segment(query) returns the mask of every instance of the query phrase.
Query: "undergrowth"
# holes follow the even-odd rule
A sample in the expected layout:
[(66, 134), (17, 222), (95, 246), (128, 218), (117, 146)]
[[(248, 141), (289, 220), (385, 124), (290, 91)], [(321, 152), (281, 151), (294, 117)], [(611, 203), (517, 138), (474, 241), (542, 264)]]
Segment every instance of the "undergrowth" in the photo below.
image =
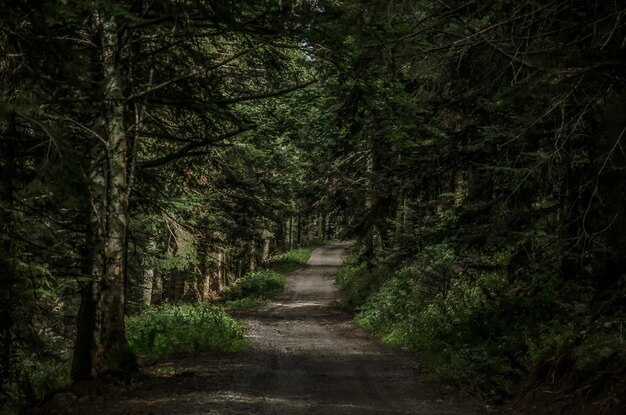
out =
[(251, 273), (231, 284), (221, 293), (221, 297), (227, 306), (245, 306), (249, 307), (262, 305), (265, 301), (274, 297), (283, 291), (285, 286), (285, 276), (276, 272), (268, 270), (264, 270)]
[(268, 268), (273, 271), (282, 274), (287, 274), (293, 272), (302, 267), (305, 266), (313, 251), (317, 248), (323, 245), (323, 243), (311, 243), (309, 245), (297, 248), (275, 256), (269, 261)]
[(231, 309), (256, 308), (265, 304), (269, 300), (282, 293), (285, 287), (286, 279), (286, 275), (299, 269), (305, 266), (313, 251), (322, 244), (315, 243), (304, 247), (297, 248), (275, 256), (269, 262), (266, 269), (249, 273), (247, 275), (228, 286), (221, 294), (221, 300), (226, 308)]
[[(441, 380), (469, 387), (489, 401), (498, 402), (515, 394), (520, 385), (531, 376), (550, 377), (558, 370), (567, 370), (573, 377), (588, 378), (608, 364), (626, 366), (626, 316), (620, 311), (609, 312), (606, 306), (601, 310), (592, 308), (591, 292), (585, 294), (585, 288), (574, 284), (558, 283), (555, 276), (553, 284), (546, 284), (551, 271), (547, 266), (527, 269), (525, 275), (511, 278), (505, 272), (494, 270), (469, 272), (457, 264), (452, 249), (444, 244), (428, 246), (412, 261), (396, 267), (380, 265), (369, 271), (353, 255), (336, 276), (345, 306), (355, 310), (357, 323), (390, 344), (416, 351), (424, 369)], [(506, 255), (488, 258), (493, 263), (506, 262)]]
[[(227, 314), (222, 306), (228, 309), (253, 308), (261, 306), (284, 290), (287, 274), (305, 266), (313, 250), (323, 244), (311, 244), (273, 257), (268, 264), (268, 269), (250, 273), (243, 278), (232, 284), (222, 294), (223, 303), (219, 306), (203, 303), (169, 304), (149, 307), (140, 314), (126, 317), (126, 335), (130, 347), (135, 354), (148, 354), (163, 358), (175, 354), (196, 353), (220, 353), (237, 351), (245, 348), (248, 344), (244, 337), (245, 327)], [(70, 383), (70, 357), (67, 353), (62, 356), (48, 354), (23, 358), (23, 383), (27, 386), (4, 388), (0, 395), (7, 399), (0, 399), (0, 414), (16, 405), (21, 405), (25, 402), (38, 402), (44, 399), (47, 394)], [(25, 389), (28, 396), (24, 396)]]
[(246, 347), (247, 343), (244, 337), (244, 326), (229, 316), (222, 310), (205, 303), (166, 305), (151, 307), (140, 315), (127, 318), (126, 325), (126, 333), (129, 345), (135, 353), (146, 353), (155, 355), (160, 357), (180, 353), (214, 353), (238, 351)]

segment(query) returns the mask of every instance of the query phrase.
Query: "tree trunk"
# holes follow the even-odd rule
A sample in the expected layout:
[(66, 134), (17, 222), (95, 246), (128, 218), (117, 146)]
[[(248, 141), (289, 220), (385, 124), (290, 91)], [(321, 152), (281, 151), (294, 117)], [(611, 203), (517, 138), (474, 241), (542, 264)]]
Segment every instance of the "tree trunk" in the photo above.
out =
[(403, 223), (404, 225), (405, 204), (406, 196), (402, 193), (397, 204), (395, 212), (395, 218), (394, 222), (395, 226), (393, 240), (397, 247), (402, 241), (404, 234), (404, 230)]
[(300, 246), (302, 242), (302, 219), (301, 215), (298, 215), (297, 218), (297, 222), (296, 233), (297, 231), (296, 240), (296, 246)]
[(15, 144), (15, 113), (9, 116), (6, 130), (0, 139), (0, 250), (0, 267), (1, 271), (0, 276), (0, 339), (2, 351), (0, 374), (0, 386), (11, 379), (12, 370), (13, 338), (14, 297), (12, 288), (15, 282), (15, 268), (13, 258), (12, 240), (9, 234), (13, 227), (13, 182), (15, 175), (15, 159), (16, 153)]
[(144, 270), (144, 278), (142, 301), (144, 307), (150, 306), (152, 302), (152, 296), (154, 277), (154, 268), (150, 267)]
[(268, 262), (270, 257), (271, 241), (268, 237), (264, 239), (263, 248), (262, 259), (262, 263), (265, 264)]
[(163, 287), (164, 283), (163, 281), (163, 277), (160, 273), (156, 272), (155, 273), (153, 282), (151, 300), (152, 304), (161, 304), (163, 301)]
[(246, 270), (244, 270), (244, 274), (248, 272), (252, 272), (256, 271), (257, 267), (257, 260), (256, 241), (252, 240), (248, 242), (248, 250), (247, 248), (249, 258), (248, 265)]
[(201, 300), (207, 300), (210, 298), (211, 290), (211, 279), (212, 267), (209, 251), (210, 253), (210, 248), (208, 243), (204, 238), (200, 242), (198, 251), (199, 263), (199, 271), (198, 288), (201, 293)]
[[(124, 288), (126, 269), (126, 237), (128, 224), (127, 139), (124, 127), (124, 99), (118, 59), (119, 49), (117, 27), (114, 17), (98, 12), (95, 17), (100, 34), (100, 59), (104, 89), (104, 100), (98, 122), (101, 126), (103, 142), (97, 142), (90, 174), (93, 222), (94, 246), (91, 292), (91, 296), (87, 293), (83, 296), (79, 321), (84, 320), (77, 326), (77, 340), (90, 336), (90, 375), (98, 377), (109, 374), (124, 376), (136, 368), (136, 361), (128, 347), (125, 335), (124, 312)], [(74, 362), (79, 365), (85, 351), (78, 346), (75, 350)], [(93, 313), (89, 312), (91, 305), (93, 301)]]
[(228, 272), (227, 261), (229, 258), (225, 252), (220, 252), (219, 256), (219, 260), (220, 266), (218, 276), (218, 291), (220, 292), (224, 290), (227, 286)]
[(280, 252), (287, 250), (287, 221), (284, 217), (280, 217), (276, 223), (275, 242), (275, 249)]
[[(71, 380), (76, 381), (87, 380), (92, 378), (92, 358), (93, 336), (95, 317), (95, 300), (93, 295), (94, 285), (94, 280), (87, 283), (82, 287), (80, 305), (77, 317), (77, 328), (71, 367)], [(81, 271), (83, 275), (88, 276), (92, 274), (94, 267), (94, 258), (96, 241), (94, 232), (97, 228), (97, 224), (93, 215), (88, 213), (87, 224), (85, 231), (85, 244), (81, 254), (82, 260)]]
[(221, 251), (216, 254), (217, 259), (216, 263), (211, 269), (210, 288), (211, 292), (216, 293), (220, 293), (220, 285), (222, 269), (223, 265), (222, 266), (223, 256)]
[(153, 256), (157, 250), (157, 245), (156, 236), (152, 235), (148, 238), (146, 255), (143, 260), (143, 281), (141, 285), (141, 299), (142, 309), (151, 305), (153, 301), (153, 296), (155, 281), (155, 272), (154, 265), (147, 258)]
[(293, 218), (289, 216), (287, 228), (288, 230), (288, 242), (287, 249), (290, 250), (293, 248)]

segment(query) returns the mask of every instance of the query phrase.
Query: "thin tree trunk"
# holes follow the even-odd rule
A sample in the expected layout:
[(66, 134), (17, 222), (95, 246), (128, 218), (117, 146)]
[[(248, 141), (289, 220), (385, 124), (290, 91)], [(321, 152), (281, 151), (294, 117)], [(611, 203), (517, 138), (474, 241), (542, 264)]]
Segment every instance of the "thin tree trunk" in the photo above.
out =
[(404, 203), (405, 197), (403, 194), (400, 198), (401, 202), (397, 205), (395, 217), (395, 222), (394, 243), (398, 244), (402, 241), (404, 229), (403, 230)]
[(210, 288), (213, 293), (220, 293), (220, 281), (222, 269), (222, 264), (223, 256), (221, 251), (216, 254), (217, 258), (217, 262), (211, 269), (211, 275)]
[(150, 267), (144, 271), (144, 279), (142, 300), (144, 308), (152, 304), (152, 295), (154, 280), (154, 268)]
[(146, 258), (143, 259), (143, 264), (144, 268), (143, 273), (143, 282), (141, 286), (142, 293), (141, 297), (142, 307), (144, 308), (150, 306), (153, 300), (153, 294), (155, 282), (155, 272), (154, 265), (146, 259), (154, 255), (157, 249), (156, 235), (151, 235), (148, 240), (146, 254)]
[(288, 250), (291, 250), (293, 247), (293, 219), (291, 216), (288, 221)]
[(211, 286), (211, 271), (210, 250), (208, 242), (203, 238), (200, 242), (198, 251), (199, 263), (199, 268), (198, 289), (201, 293), (201, 300), (206, 300), (210, 298)]
[(256, 271), (257, 267), (257, 261), (256, 242), (252, 239), (248, 244), (248, 250), (249, 260), (247, 270), (244, 270), (244, 274), (248, 271)]
[(6, 132), (0, 139), (0, 186), (0, 229), (1, 241), (0, 264), (1, 268), (0, 279), (0, 340), (2, 344), (1, 378), (0, 385), (11, 380), (12, 368), (13, 336), (12, 332), (14, 312), (13, 306), (14, 298), (11, 288), (14, 284), (15, 272), (12, 241), (9, 233), (12, 229), (13, 220), (12, 209), (14, 192), (13, 187), (13, 179), (15, 175), (15, 158), (16, 154), (15, 143), (15, 113), (9, 116)]
[(161, 274), (157, 272), (155, 272), (153, 285), (152, 290), (151, 300), (152, 304), (161, 304), (163, 301), (163, 278)]
[(224, 290), (227, 286), (227, 266), (226, 261), (228, 260), (227, 256), (225, 252), (221, 252), (219, 258), (220, 258), (219, 263), (220, 261), (220, 268), (218, 279), (219, 283), (218, 284), (218, 291), (220, 291)]
[[(87, 380), (92, 378), (92, 360), (93, 336), (95, 320), (95, 315), (94, 280), (88, 282), (82, 287), (80, 305), (77, 317), (77, 328), (71, 367), (71, 380), (76, 381)], [(85, 231), (85, 243), (84, 248), (81, 254), (82, 262), (81, 270), (83, 275), (87, 276), (91, 276), (94, 268), (94, 256), (96, 248), (96, 236), (93, 232), (97, 229), (97, 225), (94, 214), (89, 214)]]
[(275, 240), (276, 240), (276, 247), (278, 251), (282, 251), (285, 250), (286, 242), (286, 236), (285, 227), (282, 217), (278, 222), (277, 224)]
[(296, 242), (296, 246), (300, 246), (301, 245), (302, 231), (302, 219), (300, 215), (298, 215), (297, 218), (297, 227), (296, 229), (297, 233)]
[(265, 238), (264, 240), (262, 258), (262, 263), (266, 264), (269, 260), (270, 257), (271, 241), (269, 238)]

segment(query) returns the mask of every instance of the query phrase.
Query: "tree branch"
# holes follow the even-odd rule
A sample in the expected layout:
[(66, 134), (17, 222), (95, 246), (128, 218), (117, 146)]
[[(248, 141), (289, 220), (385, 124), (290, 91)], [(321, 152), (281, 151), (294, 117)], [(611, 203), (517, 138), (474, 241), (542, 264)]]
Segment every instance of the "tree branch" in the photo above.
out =
[(319, 81), (318, 79), (314, 79), (309, 81), (302, 84), (297, 84), (294, 86), (280, 90), (263, 93), (252, 95), (230, 98), (220, 100), (212, 101), (212, 103), (220, 105), (224, 105), (255, 100), (259, 99), (263, 99), (275, 97), (283, 95), (301, 89), (303, 89)]
[(218, 142), (238, 135), (244, 132), (251, 130), (253, 127), (239, 128), (238, 130), (229, 132), (211, 139), (207, 139), (187, 144), (174, 153), (171, 153), (165, 156), (150, 160), (143, 161), (139, 163), (139, 167), (144, 168), (152, 168), (160, 166), (185, 157), (197, 154), (198, 153), (192, 153), (193, 150), (214, 144)]

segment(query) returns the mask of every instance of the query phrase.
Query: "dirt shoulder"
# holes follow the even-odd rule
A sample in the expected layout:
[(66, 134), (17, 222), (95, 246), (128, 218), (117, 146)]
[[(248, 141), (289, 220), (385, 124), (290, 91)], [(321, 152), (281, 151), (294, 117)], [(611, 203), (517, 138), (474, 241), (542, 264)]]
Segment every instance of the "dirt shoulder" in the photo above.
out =
[(473, 402), (463, 399), (454, 391), (428, 381), (421, 374), (413, 356), (385, 346), (354, 325), (351, 318), (338, 308), (338, 292), (334, 285), (334, 276), (343, 261), (347, 245), (335, 244), (320, 248), (314, 252), (307, 267), (292, 274), (288, 279), (285, 293), (262, 309), (236, 314), (247, 325), (252, 347), (245, 352), (223, 356), (194, 356), (163, 363), (152, 369), (150, 376), (119, 393), (90, 398), (78, 403), (72, 413), (107, 414), (414, 414), (483, 414), (486, 409)]

